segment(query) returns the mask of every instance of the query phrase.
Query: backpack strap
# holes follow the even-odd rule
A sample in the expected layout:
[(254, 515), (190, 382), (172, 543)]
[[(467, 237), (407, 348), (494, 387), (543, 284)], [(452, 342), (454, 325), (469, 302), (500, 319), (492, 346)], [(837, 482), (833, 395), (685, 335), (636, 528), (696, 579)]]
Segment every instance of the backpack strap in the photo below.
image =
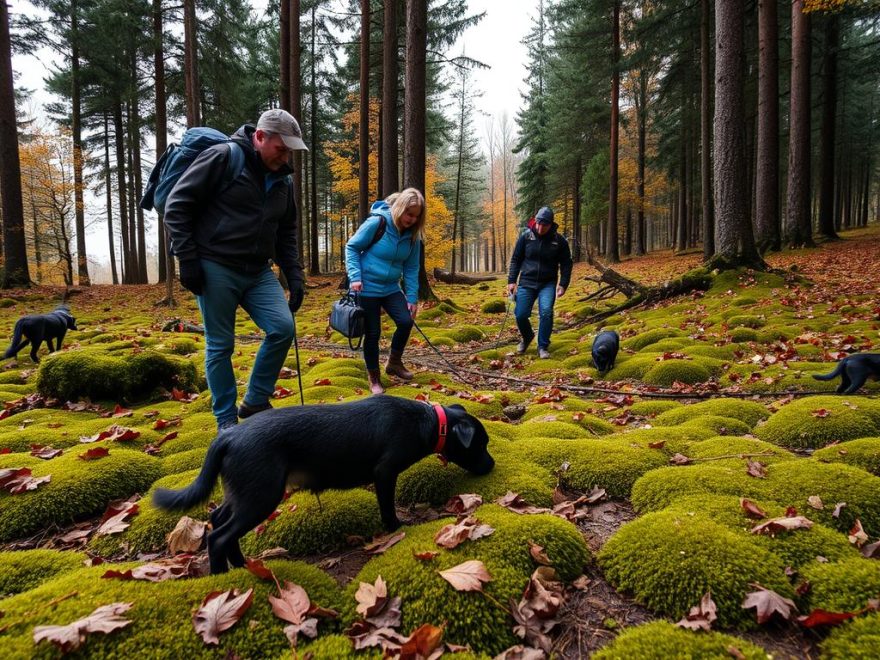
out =
[(241, 146), (231, 140), (225, 143), (228, 149), (228, 156), (223, 180), (224, 184), (219, 193), (225, 192), (231, 185), (243, 172), (245, 164), (245, 156)]
[(379, 220), (378, 226), (374, 235), (367, 247), (363, 250), (362, 254), (366, 252), (378, 242), (383, 237), (386, 230), (387, 221), (383, 214), (371, 214), (370, 217), (377, 216)]

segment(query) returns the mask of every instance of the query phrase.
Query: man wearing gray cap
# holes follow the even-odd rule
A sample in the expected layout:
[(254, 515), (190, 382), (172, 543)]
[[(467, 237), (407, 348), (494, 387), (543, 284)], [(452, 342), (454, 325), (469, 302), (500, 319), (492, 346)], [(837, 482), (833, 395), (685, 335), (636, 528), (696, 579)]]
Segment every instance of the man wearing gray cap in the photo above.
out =
[[(293, 116), (281, 109), (264, 111), (256, 124), (239, 127), (227, 143), (214, 145), (202, 151), (178, 179), (166, 202), (164, 220), (174, 253), (180, 261), (180, 283), (196, 296), (205, 327), (206, 350), (205, 355), (206, 377), (212, 396), (212, 409), (220, 430), (236, 424), (238, 420), (271, 408), (269, 400), (293, 339), (293, 316), (303, 302), (304, 278), (297, 247), (298, 210), (295, 204), (289, 160), (292, 150), (307, 150), (299, 125)], [(232, 362), (234, 344), (236, 312), (239, 305), (265, 333), (241, 404), (236, 410), (237, 388)], [(291, 288), (288, 301), (269, 264), (274, 257)], [(240, 172), (228, 172), (233, 163), (243, 163)]]

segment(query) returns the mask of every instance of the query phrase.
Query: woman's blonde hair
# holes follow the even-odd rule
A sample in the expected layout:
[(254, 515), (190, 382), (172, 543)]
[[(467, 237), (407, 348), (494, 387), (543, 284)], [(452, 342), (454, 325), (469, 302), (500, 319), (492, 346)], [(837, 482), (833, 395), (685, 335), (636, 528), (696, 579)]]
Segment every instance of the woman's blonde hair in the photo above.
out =
[(414, 188), (408, 188), (399, 192), (393, 193), (384, 200), (390, 207), (392, 218), (396, 227), (400, 230), (402, 229), (399, 222), (400, 218), (409, 207), (418, 206), (421, 210), (417, 222), (412, 228), (412, 242), (415, 242), (418, 238), (423, 238), (426, 219), (426, 205), (424, 197), (418, 189)]

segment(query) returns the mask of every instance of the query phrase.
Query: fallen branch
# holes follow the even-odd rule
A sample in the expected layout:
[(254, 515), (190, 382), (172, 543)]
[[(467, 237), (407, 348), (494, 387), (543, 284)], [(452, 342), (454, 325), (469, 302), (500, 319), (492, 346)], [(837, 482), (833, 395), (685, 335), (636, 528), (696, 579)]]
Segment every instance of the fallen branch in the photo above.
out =
[(498, 277), (494, 275), (467, 275), (460, 273), (454, 273), (438, 268), (434, 268), (433, 275), (437, 280), (448, 284), (459, 284), (472, 285), (489, 281), (497, 281)]

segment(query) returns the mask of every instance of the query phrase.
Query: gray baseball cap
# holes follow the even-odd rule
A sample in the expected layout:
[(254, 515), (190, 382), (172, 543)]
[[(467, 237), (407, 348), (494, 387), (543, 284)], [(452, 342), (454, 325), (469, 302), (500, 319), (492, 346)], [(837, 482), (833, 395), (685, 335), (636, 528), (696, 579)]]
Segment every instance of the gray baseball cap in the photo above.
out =
[(309, 150), (302, 138), (302, 132), (298, 123), (292, 115), (283, 109), (277, 108), (264, 111), (258, 120), (256, 128), (262, 130), (280, 135), (285, 145), (292, 150)]

